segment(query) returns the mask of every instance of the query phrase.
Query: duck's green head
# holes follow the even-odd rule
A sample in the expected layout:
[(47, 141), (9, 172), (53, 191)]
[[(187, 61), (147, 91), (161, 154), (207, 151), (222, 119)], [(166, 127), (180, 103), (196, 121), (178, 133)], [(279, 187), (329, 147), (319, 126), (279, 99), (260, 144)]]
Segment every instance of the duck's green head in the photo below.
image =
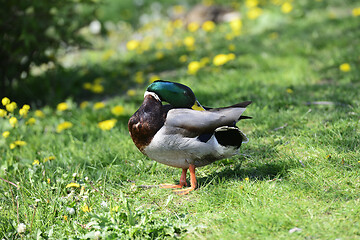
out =
[(196, 110), (204, 110), (204, 109), (197, 100), (192, 90), (188, 87), (182, 84), (168, 81), (158, 80), (149, 85), (146, 91), (155, 93), (160, 99), (162, 101), (168, 102), (170, 104), (175, 107), (188, 108), (192, 108)]

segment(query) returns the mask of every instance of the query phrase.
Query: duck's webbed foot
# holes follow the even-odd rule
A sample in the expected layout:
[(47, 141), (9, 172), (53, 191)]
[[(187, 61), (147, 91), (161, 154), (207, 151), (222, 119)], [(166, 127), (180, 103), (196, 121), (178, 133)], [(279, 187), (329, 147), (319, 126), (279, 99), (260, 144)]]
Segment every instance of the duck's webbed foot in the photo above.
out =
[(180, 183), (178, 185), (174, 184), (160, 184), (159, 188), (182, 188), (183, 186), (187, 186), (186, 179), (186, 177), (187, 169), (182, 169), (182, 174), (180, 179)]
[[(178, 195), (185, 195), (189, 193), (191, 191), (195, 190), (197, 186), (197, 184), (195, 172), (195, 165), (190, 164), (189, 166), (190, 176), (190, 180), (191, 186), (188, 188), (183, 189), (175, 190), (173, 192)], [(185, 171), (185, 178), (186, 176), (186, 169)], [(184, 174), (184, 170), (183, 168), (183, 172)], [(183, 173), (182, 176), (183, 178)]]

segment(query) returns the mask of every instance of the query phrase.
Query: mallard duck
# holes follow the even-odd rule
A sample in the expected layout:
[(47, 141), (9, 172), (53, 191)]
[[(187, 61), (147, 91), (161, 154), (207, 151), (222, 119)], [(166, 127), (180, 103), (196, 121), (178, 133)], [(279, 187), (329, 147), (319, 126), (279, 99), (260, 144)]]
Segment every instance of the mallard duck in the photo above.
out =
[[(158, 80), (149, 85), (144, 95), (144, 99), (142, 104), (129, 120), (128, 126), (131, 137), (136, 146), (140, 151), (151, 159), (163, 164), (182, 169), (182, 172), (179, 184), (163, 184), (159, 187), (166, 188), (182, 188), (187, 185), (186, 178), (188, 168), (190, 172), (190, 187), (173, 191), (180, 195), (186, 194), (195, 189), (197, 185), (195, 173), (195, 168), (204, 166), (218, 160), (238, 154), (241, 144), (249, 141), (244, 133), (240, 131), (236, 124), (240, 119), (251, 118), (242, 115), (246, 108), (252, 101), (242, 102), (231, 106), (219, 108), (213, 108), (203, 107), (196, 98), (192, 90), (188, 87), (182, 84), (168, 81)], [(170, 103), (163, 106), (162, 102)]]

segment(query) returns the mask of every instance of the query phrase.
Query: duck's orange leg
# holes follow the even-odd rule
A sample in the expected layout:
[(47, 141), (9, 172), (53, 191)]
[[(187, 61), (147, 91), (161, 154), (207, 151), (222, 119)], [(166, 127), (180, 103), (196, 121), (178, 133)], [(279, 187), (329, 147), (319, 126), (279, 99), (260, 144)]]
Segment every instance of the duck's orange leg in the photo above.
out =
[(173, 192), (176, 194), (181, 195), (185, 195), (189, 193), (191, 191), (195, 190), (197, 186), (197, 182), (195, 172), (195, 165), (191, 164), (189, 164), (190, 178), (191, 187), (179, 190), (174, 190)]
[(182, 173), (180, 179), (180, 183), (178, 185), (172, 184), (162, 184), (161, 183), (160, 188), (182, 188), (183, 186), (187, 186), (186, 179), (186, 177), (187, 169), (182, 169)]

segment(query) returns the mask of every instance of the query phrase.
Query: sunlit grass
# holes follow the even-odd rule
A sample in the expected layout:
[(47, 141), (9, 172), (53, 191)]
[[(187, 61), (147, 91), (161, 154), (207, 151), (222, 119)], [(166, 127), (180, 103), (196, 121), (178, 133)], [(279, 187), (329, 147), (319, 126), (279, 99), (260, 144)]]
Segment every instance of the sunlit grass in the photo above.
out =
[[(359, 39), (357, 6), (338, 1), (316, 1), (302, 4), (288, 1), (246, 1), (241, 9), (243, 16), (241, 21), (212, 25), (184, 27), (180, 21), (156, 23), (150, 23), (136, 32), (125, 25), (111, 31), (106, 39), (96, 37), (98, 49), (74, 53), (63, 58), (64, 67), (30, 79), (26, 88), (19, 88), (19, 93), (29, 94), (26, 89), (31, 86), (35, 94), (42, 93), (39, 101), (48, 105), (37, 108), (35, 98), (23, 104), (14, 99), (1, 97), (0, 124), (0, 152), (2, 160), (0, 174), (0, 239), (43, 237), (47, 238), (70, 237), (84, 239), (158, 238), (243, 239), (355, 239), (360, 237), (360, 202), (359, 104)], [(180, 170), (157, 164), (139, 153), (128, 134), (127, 121), (141, 104), (146, 86), (158, 78), (181, 82), (191, 87), (202, 104), (211, 107), (225, 106), (246, 100), (253, 100), (245, 113), (254, 119), (241, 121), (238, 125), (249, 137), (250, 143), (242, 145), (242, 155), (221, 161), (197, 170), (199, 189), (186, 196), (177, 196), (166, 190), (145, 186), (177, 182), (180, 176)], [(123, 32), (135, 33), (142, 38), (123, 39)], [(158, 29), (159, 36), (151, 35)], [(70, 57), (73, 62), (67, 66)]]

